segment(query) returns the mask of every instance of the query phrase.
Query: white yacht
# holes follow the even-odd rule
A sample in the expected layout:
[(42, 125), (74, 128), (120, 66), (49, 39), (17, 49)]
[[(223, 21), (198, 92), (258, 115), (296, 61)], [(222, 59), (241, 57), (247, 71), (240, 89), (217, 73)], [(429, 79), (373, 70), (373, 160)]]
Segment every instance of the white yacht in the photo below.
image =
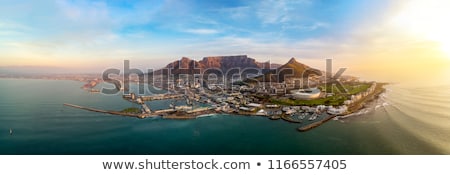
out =
[(312, 114), (312, 116), (308, 119), (311, 121), (317, 119), (318, 115), (319, 114), (316, 113)]

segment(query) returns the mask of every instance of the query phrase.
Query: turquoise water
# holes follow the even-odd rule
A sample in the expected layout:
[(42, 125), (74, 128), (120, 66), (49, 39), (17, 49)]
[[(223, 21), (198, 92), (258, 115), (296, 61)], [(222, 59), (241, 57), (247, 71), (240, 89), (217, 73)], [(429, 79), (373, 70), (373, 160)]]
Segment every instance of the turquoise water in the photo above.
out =
[[(441, 90), (441, 94), (432, 93), (427, 89), (410, 89), (390, 85), (387, 92), (379, 102), (376, 110), (369, 111), (365, 114), (349, 117), (340, 121), (331, 121), (309, 132), (301, 133), (296, 131), (298, 124), (288, 123), (280, 120), (274, 121), (261, 117), (250, 117), (227, 115), (218, 115), (190, 120), (138, 119), (90, 112), (63, 106), (63, 102), (104, 109), (117, 110), (133, 106), (132, 104), (122, 99), (120, 95), (112, 96), (88, 93), (79, 88), (84, 83), (73, 81), (0, 79), (0, 154), (145, 154), (450, 154), (450, 117), (448, 113), (450, 109), (450, 93), (441, 89), (449, 87), (432, 87)], [(169, 102), (152, 102), (151, 107), (162, 108)], [(8, 134), (11, 127), (14, 135)]]

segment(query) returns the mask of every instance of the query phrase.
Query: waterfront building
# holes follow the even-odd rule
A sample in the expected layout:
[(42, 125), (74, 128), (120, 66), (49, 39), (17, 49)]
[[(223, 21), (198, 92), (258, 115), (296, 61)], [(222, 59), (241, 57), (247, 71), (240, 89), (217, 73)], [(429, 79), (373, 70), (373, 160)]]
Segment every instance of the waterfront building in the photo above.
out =
[(340, 106), (335, 108), (336, 107), (329, 107), (327, 111), (330, 114), (335, 115), (339, 115), (345, 113), (347, 110), (347, 106), (345, 105)]
[(262, 107), (262, 105), (257, 103), (248, 103), (247, 106), (252, 107), (258, 107), (258, 108)]
[(273, 104), (269, 104), (265, 106), (268, 108), (278, 108), (279, 106), (280, 105)]
[(256, 111), (256, 115), (266, 116), (267, 114), (267, 112), (265, 110), (261, 109), (257, 112)]

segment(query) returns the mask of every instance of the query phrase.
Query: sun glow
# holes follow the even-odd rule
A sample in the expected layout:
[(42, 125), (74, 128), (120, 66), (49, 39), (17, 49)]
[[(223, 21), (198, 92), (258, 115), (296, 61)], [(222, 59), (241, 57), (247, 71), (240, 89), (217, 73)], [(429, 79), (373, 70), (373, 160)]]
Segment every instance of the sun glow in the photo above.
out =
[(450, 1), (440, 0), (435, 0), (433, 1), (412, 1), (405, 6), (394, 20), (402, 29), (405, 29), (405, 32), (411, 32), (412, 35), (425, 39), (436, 42), (440, 47), (441, 51), (446, 54), (446, 57), (450, 59), (450, 24), (448, 21), (450, 18)]

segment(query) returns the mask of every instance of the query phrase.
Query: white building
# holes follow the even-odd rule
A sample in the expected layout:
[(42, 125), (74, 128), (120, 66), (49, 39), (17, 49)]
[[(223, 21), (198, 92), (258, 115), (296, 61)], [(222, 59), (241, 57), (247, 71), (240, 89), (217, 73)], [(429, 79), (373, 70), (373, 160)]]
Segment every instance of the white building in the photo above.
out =
[(247, 106), (252, 107), (258, 107), (258, 108), (262, 107), (262, 105), (257, 103), (248, 103)]
[(329, 114), (335, 115), (339, 115), (345, 113), (347, 110), (347, 106), (343, 105), (344, 106), (340, 106), (336, 108), (332, 107), (329, 107), (327, 111)]
[(265, 116), (267, 115), (267, 112), (265, 110), (261, 109), (256, 113), (256, 115), (260, 115)]

